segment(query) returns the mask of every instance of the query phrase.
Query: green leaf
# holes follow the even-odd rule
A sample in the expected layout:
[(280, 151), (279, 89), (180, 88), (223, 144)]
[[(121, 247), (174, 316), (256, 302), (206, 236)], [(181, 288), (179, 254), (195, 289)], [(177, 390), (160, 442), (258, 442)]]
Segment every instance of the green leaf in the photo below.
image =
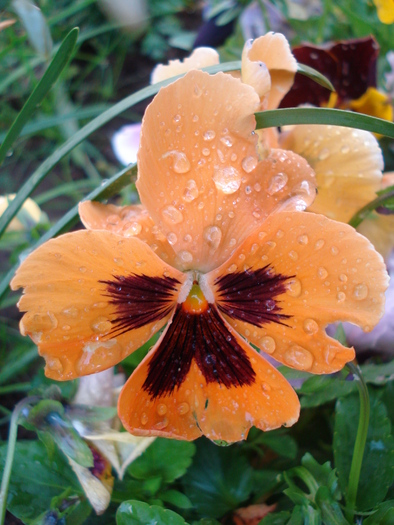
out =
[[(20, 441), (16, 444), (16, 448), (9, 490), (7, 507), (9, 511), (24, 522), (35, 518), (49, 509), (52, 499), (71, 487), (72, 494), (83, 497), (83, 492), (75, 476), (63, 455), (56, 452), (50, 461), (47, 456), (46, 449), (40, 441), (28, 440), (30, 441)], [(7, 448), (5, 443), (0, 448), (0, 471), (3, 470)]]
[[(260, 525), (286, 525), (290, 523), (289, 521), (291, 517), (291, 516), (290, 512), (286, 511), (282, 511), (282, 512), (267, 515), (259, 524)], [(292, 523), (292, 525), (303, 525), (303, 520)], [(298, 509), (300, 508), (298, 507), (294, 507)]]
[(193, 521), (191, 525), (221, 525), (216, 519), (208, 518), (202, 518), (201, 520), (197, 521)]
[(315, 497), (315, 501), (319, 508), (321, 512), (322, 521), (324, 524), (337, 525), (349, 525), (343, 514), (339, 504), (334, 500), (330, 491), (326, 486), (321, 486), (316, 493)]
[(336, 91), (334, 87), (330, 80), (321, 73), (313, 68), (309, 66), (299, 63), (297, 63), (297, 72), (305, 76), (306, 76), (320, 85), (332, 91)]
[(378, 506), (376, 510), (373, 514), (363, 521), (363, 525), (394, 525), (394, 500), (390, 500), (382, 503)]
[(316, 124), (341, 126), (365, 130), (394, 138), (394, 123), (386, 120), (354, 112), (344, 110), (325, 108), (285, 108), (273, 110), (262, 111), (255, 114), (257, 129), (290, 125), (309, 124)]
[(237, 445), (224, 448), (219, 448), (205, 439), (200, 439), (197, 443), (197, 452), (192, 465), (183, 479), (186, 494), (200, 514), (218, 518), (226, 513), (239, 507), (241, 503), (249, 497), (253, 489), (252, 476), (253, 472), (246, 457), (242, 455), (241, 448)]
[(69, 62), (77, 41), (79, 32), (78, 28), (74, 28), (68, 34), (63, 41), (60, 47), (40, 81), (31, 94), (13, 123), (4, 140), (0, 147), (0, 166), (12, 146), (25, 124), (30, 118), (33, 113), (55, 83), (66, 66)]
[(193, 506), (190, 500), (186, 495), (181, 492), (177, 490), (172, 489), (166, 491), (159, 494), (160, 499), (165, 502), (182, 509), (189, 509), (193, 507)]
[(389, 382), (392, 382), (394, 378), (394, 360), (387, 363), (377, 365), (375, 364), (369, 364), (360, 366), (365, 381), (372, 384), (379, 385), (384, 385)]
[(339, 500), (341, 495), (338, 486), (338, 481), (335, 470), (331, 466), (330, 462), (328, 461), (322, 465), (315, 460), (311, 454), (306, 453), (301, 460), (301, 464), (308, 469), (315, 479), (319, 485), (326, 486), (329, 490), (332, 497)]
[(150, 506), (146, 503), (134, 500), (130, 500), (122, 503), (119, 508), (116, 515), (116, 525), (187, 525), (184, 519), (173, 511), (167, 510), (155, 505)]
[[(374, 392), (370, 390), (371, 403), (370, 420), (365, 451), (361, 471), (357, 497), (357, 507), (360, 511), (372, 509), (383, 500), (394, 478), (394, 439), (391, 433), (391, 425), (387, 415), (387, 411)], [(337, 401), (336, 409), (333, 448), (336, 467), (340, 486), (343, 492), (347, 491), (347, 486), (356, 436), (359, 411), (359, 396), (348, 396)]]
[(137, 479), (148, 479), (157, 477), (161, 477), (165, 483), (170, 483), (184, 474), (192, 462), (192, 458), (195, 452), (195, 445), (189, 442), (172, 440), (161, 438), (157, 438), (150, 446), (147, 450), (130, 465), (128, 472)]
[(291, 436), (286, 433), (286, 430), (280, 429), (269, 432), (262, 433), (261, 439), (259, 439), (259, 443), (263, 444), (281, 456), (286, 458), (295, 459), (298, 450), (297, 443)]
[(320, 406), (333, 400), (356, 391), (357, 387), (354, 381), (349, 381), (337, 376), (314, 376), (304, 382), (302, 386), (298, 391), (301, 396), (301, 405), (303, 408)]

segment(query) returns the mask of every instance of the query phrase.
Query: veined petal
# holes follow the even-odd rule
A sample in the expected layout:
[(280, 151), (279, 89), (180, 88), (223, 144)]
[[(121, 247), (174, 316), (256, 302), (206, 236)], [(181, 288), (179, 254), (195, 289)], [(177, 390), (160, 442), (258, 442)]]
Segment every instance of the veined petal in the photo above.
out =
[(299, 417), (299, 401), (293, 390), (284, 378), (243, 340), (224, 320), (211, 303), (207, 310), (198, 314), (187, 314), (180, 305), (177, 309), (171, 322), (153, 349), (139, 366), (126, 384), (119, 398), (118, 411), (125, 428), (133, 434), (149, 436), (154, 435), (179, 439), (193, 440), (203, 434), (212, 440), (238, 441), (246, 438), (250, 428), (254, 425), (263, 430), (270, 430), (283, 425), (291, 426)]
[[(292, 86), (297, 68), (297, 63), (292, 53), (288, 42), (283, 34), (270, 32), (267, 34), (245, 44), (242, 60), (242, 80), (256, 88), (260, 98), (266, 94), (265, 89), (269, 87), (267, 106), (265, 109), (274, 109), (278, 107), (282, 99)], [(260, 72), (266, 68), (268, 69), (270, 80), (270, 86), (268, 86), (265, 76)], [(261, 63), (265, 65), (260, 67), (253, 66), (253, 63), (257, 64)]]
[(38, 346), (40, 354), (46, 359), (46, 375), (57, 380), (66, 380), (106, 369), (116, 364), (142, 345), (167, 322), (176, 303), (178, 291), (186, 277), (159, 259), (146, 244), (135, 238), (126, 239), (106, 231), (77, 231), (49, 241), (32, 253), (21, 265), (11, 283), (12, 289), (24, 287), (25, 292), (18, 304), (20, 310), (26, 312), (20, 323), (21, 333), (29, 335)]
[(141, 205), (118, 206), (111, 204), (104, 204), (93, 201), (84, 201), (79, 204), (79, 213), (81, 221), (87, 229), (96, 230), (107, 230), (127, 238), (137, 238), (147, 244), (159, 257), (170, 265), (174, 266), (176, 255), (164, 234), (155, 225), (153, 221), (145, 207)]
[[(337, 321), (349, 321), (359, 325), (366, 331), (370, 331), (384, 313), (384, 293), (388, 283), (388, 276), (382, 259), (369, 242), (349, 226), (312, 213), (277, 213), (271, 215), (260, 228), (251, 235), (226, 263), (206, 276), (207, 282), (213, 289), (217, 306), (231, 325), (251, 342), (287, 366), (316, 373), (330, 373), (338, 370), (354, 357), (353, 349), (346, 348), (326, 334), (324, 329), (327, 324)], [(240, 309), (246, 312), (244, 316), (238, 314)], [(240, 305), (237, 301), (238, 296), (244, 302)], [(227, 286), (231, 276), (231, 285)]]
[(172, 77), (178, 75), (185, 73), (193, 69), (198, 69), (219, 64), (219, 55), (216, 50), (209, 47), (199, 47), (194, 50), (190, 56), (181, 61), (178, 59), (169, 61), (167, 65), (160, 64), (155, 67), (151, 75), (151, 84), (154, 84)]
[(295, 207), (302, 200), (311, 204), (315, 194), (313, 171), (303, 159), (291, 152), (276, 150), (259, 162), (256, 150), (257, 137), (252, 135), (255, 125), (253, 113), (259, 104), (258, 97), (252, 88), (223, 73), (212, 76), (200, 71), (191, 71), (183, 78), (160, 91), (145, 113), (139, 155), (139, 175), (137, 186), (142, 201), (159, 229), (167, 238), (177, 255), (176, 267), (183, 270), (194, 269), (206, 272), (224, 262), (240, 242), (280, 203), (291, 197)]
[(282, 148), (291, 150), (305, 158), (315, 171), (318, 189), (318, 195), (309, 210), (343, 222), (348, 222), (355, 212), (367, 203), (376, 197), (376, 192), (380, 187), (382, 177), (383, 161), (382, 152), (374, 136), (370, 132), (335, 126), (311, 125), (298, 125), (280, 135), (280, 144)]

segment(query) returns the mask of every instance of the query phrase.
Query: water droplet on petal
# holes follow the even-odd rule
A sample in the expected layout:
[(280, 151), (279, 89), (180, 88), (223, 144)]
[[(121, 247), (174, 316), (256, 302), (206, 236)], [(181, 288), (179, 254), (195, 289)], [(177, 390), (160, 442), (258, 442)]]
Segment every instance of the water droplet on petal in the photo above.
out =
[(307, 235), (303, 234), (305, 235), (300, 235), (297, 240), (299, 244), (304, 245), (308, 244), (309, 240)]
[(302, 289), (301, 283), (299, 279), (295, 278), (290, 279), (286, 284), (286, 288), (287, 294), (293, 297), (299, 297), (301, 293)]
[(361, 283), (357, 285), (356, 285), (353, 290), (353, 295), (356, 300), (364, 300), (368, 295), (369, 290), (368, 289), (367, 285), (365, 283)]
[(237, 270), (237, 266), (236, 264), (232, 264), (231, 266), (230, 264), (230, 268), (229, 266), (227, 270), (229, 273), (233, 273)]
[(205, 156), (209, 156), (210, 155), (210, 151), (209, 148), (203, 148), (202, 150), (202, 154)]
[(65, 309), (61, 312), (67, 317), (74, 318), (74, 319), (78, 317), (78, 313), (79, 313), (78, 309), (74, 306), (72, 306), (70, 307)]
[(330, 154), (330, 152), (328, 148), (323, 148), (318, 155), (318, 159), (322, 161), (328, 158)]
[(303, 328), (306, 333), (311, 335), (316, 333), (319, 329), (319, 326), (317, 322), (313, 319), (305, 319), (303, 324)]
[(172, 166), (174, 171), (179, 174), (183, 174), (189, 172), (191, 167), (190, 162), (185, 153), (174, 150), (172, 150), (163, 155), (163, 158), (169, 157), (169, 156), (173, 158), (173, 164)]
[(289, 252), (289, 257), (294, 261), (298, 260), (298, 253), (295, 251), (293, 250)]
[(158, 415), (165, 415), (167, 412), (167, 406), (165, 404), (161, 403), (157, 405), (156, 411)]
[(315, 250), (319, 250), (324, 246), (325, 242), (323, 239), (320, 239), (316, 241), (315, 246), (314, 245)]
[(340, 303), (344, 302), (346, 298), (346, 294), (343, 292), (338, 292), (337, 297), (337, 301)]
[(93, 321), (91, 325), (91, 328), (93, 332), (103, 334), (108, 333), (111, 329), (112, 325), (108, 318), (104, 316), (100, 316), (93, 320)]
[(270, 354), (274, 353), (276, 346), (275, 340), (271, 337), (270, 336), (266, 336), (260, 339), (259, 346), (261, 350), (269, 354)]
[(147, 424), (149, 419), (148, 418), (147, 414), (145, 413), (143, 413), (140, 420), (142, 425), (146, 425)]
[(284, 357), (285, 362), (290, 366), (299, 369), (304, 370), (308, 370), (312, 367), (314, 359), (312, 354), (304, 348), (298, 345), (294, 345), (285, 352)]
[(142, 230), (142, 225), (139, 223), (135, 221), (136, 222), (132, 222), (128, 228), (124, 231), (123, 235), (126, 237), (130, 237), (135, 236), (140, 234)]
[(349, 145), (346, 144), (341, 147), (341, 151), (344, 155), (345, 154), (349, 153), (350, 149)]
[(323, 267), (319, 267), (317, 271), (318, 277), (321, 279), (325, 279), (328, 275), (328, 271)]
[(59, 358), (47, 357), (45, 356), (46, 361), (46, 365), (50, 370), (55, 371), (59, 373), (62, 373), (63, 371), (63, 366)]
[(239, 172), (233, 167), (221, 167), (214, 170), (213, 180), (217, 189), (221, 191), (225, 194), (231, 194), (236, 192), (239, 188), (241, 184), (241, 178)]
[(186, 250), (183, 250), (179, 252), (179, 256), (183, 263), (189, 263), (193, 261), (193, 256), (190, 252)]
[(213, 250), (217, 249), (221, 241), (222, 236), (222, 232), (220, 228), (217, 226), (209, 226), (204, 229), (204, 238), (207, 243)]
[(178, 224), (182, 222), (183, 220), (183, 216), (181, 212), (176, 208), (172, 205), (168, 205), (167, 207), (162, 210), (162, 215), (166, 222), (174, 224)]
[(203, 138), (206, 141), (210, 141), (214, 139), (216, 135), (215, 131), (211, 130), (208, 130), (204, 133)]
[(81, 273), (85, 273), (87, 270), (87, 268), (83, 266), (82, 265), (79, 269), (79, 270)]
[(197, 185), (195, 181), (196, 180), (191, 179), (187, 181), (185, 189), (183, 195), (183, 199), (187, 202), (191, 202), (198, 197), (199, 193)]
[(286, 185), (288, 181), (288, 176), (285, 174), (280, 172), (273, 176), (270, 181), (267, 190), (266, 190), (269, 195), (273, 195), (283, 189)]
[(247, 156), (242, 159), (241, 165), (243, 170), (247, 173), (249, 173), (253, 171), (256, 167), (258, 163), (257, 158), (253, 156)]
[(348, 278), (346, 274), (340, 274), (339, 276), (339, 280), (342, 282), (347, 282)]
[(180, 122), (181, 118), (182, 117), (178, 114), (176, 114), (173, 118), (173, 122), (176, 123)]
[(176, 234), (172, 232), (171, 232), (167, 235), (167, 239), (169, 243), (169, 244), (173, 245), (176, 244), (177, 240), (178, 240)]
[(184, 415), (189, 412), (190, 408), (188, 403), (184, 402), (183, 402), (179, 404), (177, 408), (177, 411), (179, 415)]
[(334, 246), (332, 246), (331, 249), (331, 253), (334, 255), (338, 255), (339, 251), (338, 247)]
[(168, 426), (169, 422), (168, 418), (165, 417), (162, 421), (159, 422), (154, 425), (154, 428), (158, 430), (162, 430)]

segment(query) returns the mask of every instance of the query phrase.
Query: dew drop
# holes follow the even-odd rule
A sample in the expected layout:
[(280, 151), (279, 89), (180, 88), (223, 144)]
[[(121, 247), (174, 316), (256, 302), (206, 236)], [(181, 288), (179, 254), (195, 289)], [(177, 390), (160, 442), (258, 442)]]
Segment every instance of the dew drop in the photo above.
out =
[(141, 416), (140, 420), (142, 425), (146, 425), (148, 422), (148, 417), (146, 413), (143, 413)]
[(237, 269), (237, 265), (235, 264), (230, 265), (227, 269), (227, 271), (230, 273), (234, 273)]
[(298, 345), (293, 345), (285, 352), (284, 357), (285, 362), (290, 366), (299, 369), (304, 370), (308, 370), (312, 367), (313, 363), (313, 356), (309, 351), (302, 347)]
[(193, 91), (193, 95), (197, 98), (201, 96), (202, 92), (201, 88), (196, 84), (195, 85)]
[(65, 309), (61, 312), (67, 317), (74, 318), (74, 319), (78, 317), (78, 310), (75, 306), (71, 306), (71, 307)]
[(173, 122), (176, 123), (180, 122), (181, 118), (182, 117), (178, 114), (176, 114), (173, 118)]
[(325, 242), (323, 239), (318, 239), (320, 240), (317, 240), (314, 246), (315, 250), (319, 250), (324, 246)]
[(167, 239), (169, 243), (169, 244), (173, 245), (176, 244), (177, 240), (177, 237), (175, 233), (171, 232), (167, 235)]
[(286, 174), (279, 172), (271, 178), (267, 190), (266, 190), (269, 195), (273, 195), (283, 189), (286, 185), (288, 181), (288, 177)]
[(61, 373), (63, 372), (63, 366), (59, 358), (53, 358), (48, 356), (47, 358), (45, 355), (46, 363), (47, 367), (51, 370)]
[(289, 252), (289, 256), (293, 261), (297, 261), (298, 259), (298, 253), (295, 251), (293, 250)]
[(275, 352), (276, 346), (275, 340), (272, 337), (268, 336), (264, 336), (266, 337), (262, 337), (259, 343), (259, 347), (260, 347), (262, 351), (266, 352), (267, 354), (271, 354)]
[(185, 402), (183, 402), (179, 404), (177, 408), (177, 411), (179, 415), (184, 415), (188, 413), (190, 409), (189, 404)]
[(168, 426), (169, 422), (168, 418), (165, 417), (162, 421), (159, 422), (154, 425), (154, 428), (158, 430), (162, 430)]
[(348, 278), (346, 274), (340, 274), (339, 276), (339, 280), (342, 282), (347, 282)]
[(349, 145), (346, 144), (341, 147), (341, 153), (345, 154), (349, 153), (350, 149)]
[(162, 214), (163, 218), (166, 222), (174, 224), (178, 224), (182, 222), (183, 220), (183, 216), (181, 212), (176, 208), (172, 205), (168, 205), (167, 207), (162, 210)]
[(334, 255), (338, 255), (339, 251), (338, 247), (334, 246), (332, 246), (331, 249), (331, 253)]
[(172, 166), (174, 171), (179, 174), (183, 174), (189, 172), (191, 167), (190, 162), (185, 153), (174, 150), (172, 150), (163, 155), (163, 158), (169, 157), (169, 156), (173, 158), (173, 164)]
[(344, 302), (346, 299), (346, 294), (343, 292), (338, 292), (337, 297), (337, 301), (340, 303)]
[(328, 275), (328, 271), (323, 267), (319, 267), (317, 271), (317, 274), (320, 279), (325, 279)]
[(115, 225), (119, 223), (120, 219), (119, 215), (113, 214), (109, 216), (108, 215), (106, 222), (110, 225)]
[(319, 326), (317, 322), (313, 319), (305, 319), (303, 324), (303, 328), (306, 333), (311, 335), (316, 333), (319, 329)]
[(112, 325), (108, 318), (104, 316), (100, 316), (93, 320), (93, 321), (91, 325), (91, 328), (93, 332), (102, 334), (107, 333), (111, 330)]
[(140, 234), (142, 230), (142, 225), (139, 223), (135, 221), (136, 222), (132, 222), (128, 228), (124, 231), (123, 235), (126, 237), (130, 237), (135, 236)]
[(297, 240), (299, 244), (303, 245), (307, 245), (309, 241), (309, 240), (308, 236), (304, 234), (305, 235), (300, 235)]
[(225, 194), (231, 194), (236, 192), (239, 188), (241, 184), (241, 178), (239, 172), (233, 167), (221, 167), (219, 168), (215, 168), (213, 180), (217, 189), (221, 191)]
[(87, 268), (83, 266), (82, 265), (79, 269), (79, 270), (81, 273), (85, 273), (87, 270)]
[(183, 250), (179, 252), (179, 256), (183, 263), (189, 263), (193, 261), (193, 256), (190, 252), (186, 250)]
[(353, 295), (356, 300), (364, 300), (368, 295), (369, 290), (368, 289), (367, 285), (365, 283), (361, 283), (357, 285), (356, 285), (353, 290)]
[(253, 171), (256, 167), (258, 162), (256, 157), (252, 156), (247, 156), (242, 159), (241, 165), (243, 170), (247, 173), (249, 173)]
[(295, 278), (292, 279), (287, 282), (286, 287), (287, 294), (291, 296), (292, 297), (299, 297), (301, 293), (302, 289), (301, 283), (299, 279)]
[(197, 198), (199, 194), (198, 188), (196, 183), (195, 180), (191, 179), (187, 181), (185, 189), (183, 193), (183, 199), (187, 202), (191, 202)]
[(204, 235), (203, 233), (204, 238), (207, 243), (213, 250), (217, 249), (221, 241), (222, 237), (222, 233), (221, 229), (217, 226), (209, 226), (204, 229)]
[(220, 139), (220, 141), (227, 147), (232, 147), (233, 143), (232, 138), (228, 136), (225, 136)]
[(204, 133), (203, 138), (206, 141), (210, 141), (214, 139), (216, 135), (216, 133), (212, 130), (208, 130)]
[(202, 150), (202, 154), (205, 156), (209, 156), (210, 154), (210, 149), (208, 148), (203, 148)]
[(167, 406), (165, 404), (161, 403), (157, 406), (156, 410), (157, 414), (161, 416), (165, 415), (167, 412)]
[(193, 122), (198, 122), (199, 118), (199, 116), (195, 114), (192, 118)]
[(321, 161), (327, 159), (329, 157), (330, 153), (329, 149), (327, 148), (323, 148), (318, 155), (318, 159)]

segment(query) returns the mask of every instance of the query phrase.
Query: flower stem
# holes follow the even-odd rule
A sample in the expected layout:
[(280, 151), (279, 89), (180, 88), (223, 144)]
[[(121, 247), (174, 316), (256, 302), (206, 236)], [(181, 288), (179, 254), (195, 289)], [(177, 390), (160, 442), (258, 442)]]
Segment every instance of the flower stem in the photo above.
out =
[(367, 386), (362, 375), (360, 368), (352, 363), (348, 363), (346, 366), (354, 376), (358, 386), (360, 401), (360, 412), (357, 432), (350, 471), (347, 493), (346, 517), (351, 524), (353, 520), (362, 463), (368, 431), (370, 411), (370, 404)]
[(349, 224), (355, 228), (373, 211), (380, 206), (382, 206), (388, 201), (394, 198), (394, 190), (380, 195), (376, 198), (367, 204), (353, 215), (349, 222)]
[(0, 493), (0, 525), (4, 524), (7, 502), (7, 497), (9, 484), (17, 439), (17, 430), (19, 417), (24, 407), (39, 398), (33, 397), (29, 397), (22, 400), (16, 405), (11, 418), (8, 445)]

